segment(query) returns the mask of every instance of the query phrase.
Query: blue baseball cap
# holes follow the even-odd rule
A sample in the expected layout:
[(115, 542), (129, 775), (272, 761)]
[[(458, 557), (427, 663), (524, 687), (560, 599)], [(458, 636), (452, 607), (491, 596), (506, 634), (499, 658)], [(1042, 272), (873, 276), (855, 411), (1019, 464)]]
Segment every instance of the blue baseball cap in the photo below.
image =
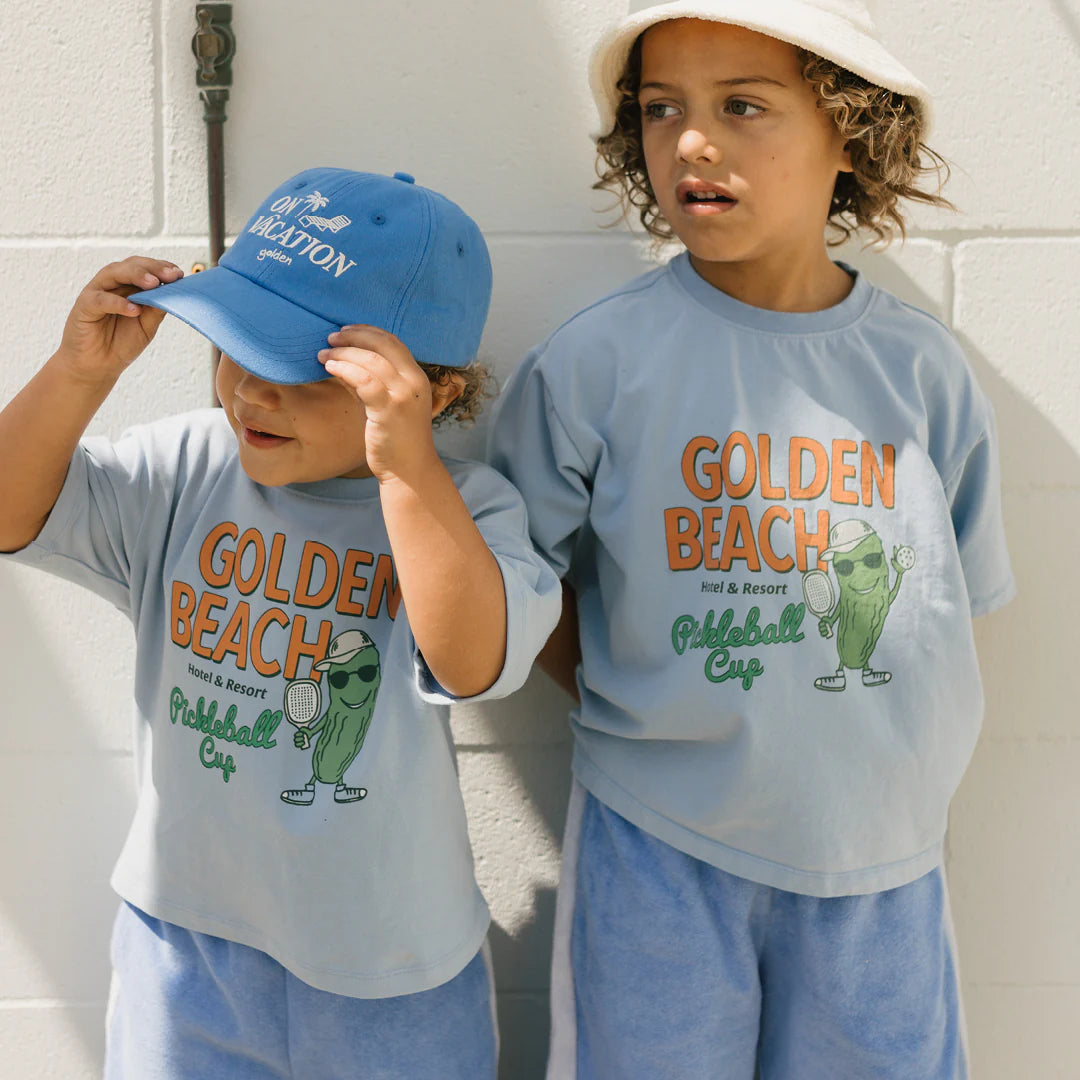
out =
[(413, 176), (398, 172), (393, 177), (320, 167), (293, 176), (268, 196), (215, 268), (130, 296), (131, 301), (168, 311), (199, 331), (241, 367), (267, 381), (290, 384), (319, 381), (330, 377), (316, 357), (331, 333), (348, 324), (370, 324), (397, 335), (420, 363), (465, 367), (475, 358), (489, 307), (492, 277), (487, 247), (477, 225), (452, 201), (415, 183)]

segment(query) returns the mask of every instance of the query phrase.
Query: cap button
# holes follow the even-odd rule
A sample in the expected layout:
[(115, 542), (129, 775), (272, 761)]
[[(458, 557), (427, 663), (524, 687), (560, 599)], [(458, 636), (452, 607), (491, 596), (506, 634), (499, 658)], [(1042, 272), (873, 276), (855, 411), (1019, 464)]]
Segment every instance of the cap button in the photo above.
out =
[(393, 174), (393, 178), (410, 184), (415, 184), (415, 179), (412, 175), (400, 171)]

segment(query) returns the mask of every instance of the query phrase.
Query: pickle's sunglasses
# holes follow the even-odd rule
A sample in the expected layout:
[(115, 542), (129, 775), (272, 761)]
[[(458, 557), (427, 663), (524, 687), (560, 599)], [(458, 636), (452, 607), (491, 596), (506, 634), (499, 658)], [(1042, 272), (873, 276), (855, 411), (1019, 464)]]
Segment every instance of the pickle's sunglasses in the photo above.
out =
[(838, 575), (845, 577), (850, 575), (854, 570), (855, 564), (860, 562), (870, 569), (878, 569), (883, 563), (883, 552), (871, 552), (858, 559), (845, 559), (835, 558), (833, 562)]
[(354, 676), (365, 682), (373, 680), (378, 671), (377, 665), (367, 665), (354, 671), (335, 671), (329, 675), (328, 680), (332, 687), (339, 690), (344, 688)]

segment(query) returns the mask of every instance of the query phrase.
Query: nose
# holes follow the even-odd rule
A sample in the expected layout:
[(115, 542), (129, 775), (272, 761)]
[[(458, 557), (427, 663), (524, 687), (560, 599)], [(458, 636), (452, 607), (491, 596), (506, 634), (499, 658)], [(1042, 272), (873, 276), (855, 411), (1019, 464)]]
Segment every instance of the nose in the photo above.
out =
[(677, 144), (677, 154), (680, 160), (689, 163), (706, 162), (710, 164), (716, 164), (721, 159), (721, 152), (719, 148), (711, 139), (707, 131), (699, 124), (688, 124), (680, 133)]
[(234, 394), (247, 404), (266, 409), (276, 408), (280, 399), (280, 388), (275, 384), (262, 379), (241, 368), (241, 373), (234, 386)]

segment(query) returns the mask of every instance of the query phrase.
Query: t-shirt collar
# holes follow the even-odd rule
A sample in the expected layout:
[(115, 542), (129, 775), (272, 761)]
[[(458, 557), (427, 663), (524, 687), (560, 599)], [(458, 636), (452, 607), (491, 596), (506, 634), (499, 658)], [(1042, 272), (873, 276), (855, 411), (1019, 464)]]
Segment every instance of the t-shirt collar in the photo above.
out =
[(854, 285), (848, 296), (836, 305), (817, 312), (781, 312), (756, 307), (743, 303), (706, 282), (692, 266), (688, 253), (683, 252), (670, 261), (668, 268), (682, 288), (701, 304), (729, 322), (760, 331), (787, 334), (803, 334), (833, 331), (849, 326), (864, 314), (872, 298), (873, 288), (865, 276), (842, 262), (835, 263), (853, 277)]

